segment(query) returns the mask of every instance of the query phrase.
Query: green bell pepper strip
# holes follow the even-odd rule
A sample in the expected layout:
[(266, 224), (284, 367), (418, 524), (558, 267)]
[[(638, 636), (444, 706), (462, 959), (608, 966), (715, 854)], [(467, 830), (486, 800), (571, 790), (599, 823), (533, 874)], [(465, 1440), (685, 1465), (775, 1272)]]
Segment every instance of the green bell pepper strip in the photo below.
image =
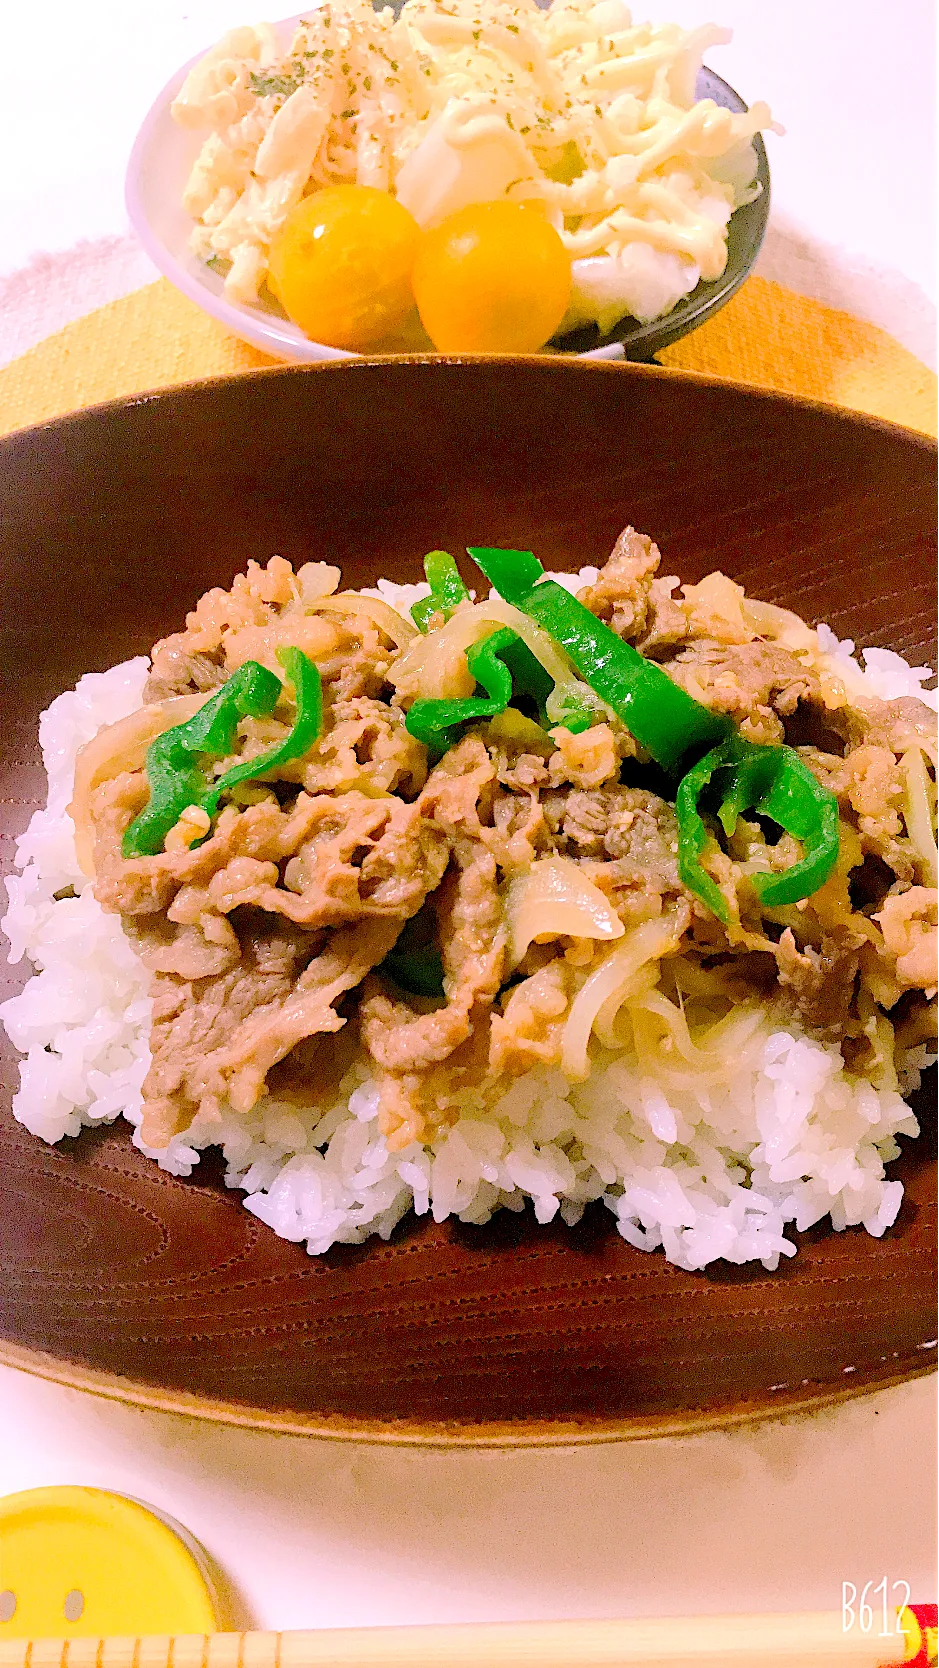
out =
[(544, 569), (533, 553), (501, 549), (468, 547), (468, 551), (501, 597), (536, 621), (565, 651), (570, 662), (601, 699), (621, 718), (636, 739), (665, 770), (676, 771), (689, 749), (711, 746), (728, 735), (732, 727), (726, 716), (714, 714), (676, 685), (661, 668), (643, 657), (554, 580), (544, 580)]
[(188, 722), (165, 731), (153, 740), (147, 752), (146, 769), (150, 787), (150, 801), (124, 832), (121, 852), (126, 859), (154, 855), (163, 850), (165, 839), (185, 809), (195, 804), (213, 816), (221, 795), (240, 782), (260, 775), (280, 764), (305, 753), (320, 734), (322, 715), (321, 685), (317, 669), (300, 650), (287, 646), (277, 653), (295, 686), (298, 716), (289, 736), (276, 747), (240, 763), (214, 782), (208, 780), (203, 761), (211, 757), (223, 757), (231, 750), (239, 718), (267, 716), (273, 711), (283, 687), (279, 679), (259, 662), (246, 661)]
[(509, 628), (505, 628), (504, 634), (507, 639), (504, 648), (499, 650), (499, 657), (510, 670), (514, 695), (529, 697), (535, 704), (543, 718), (545, 703), (554, 686), (552, 678), (522, 639)]
[[(554, 687), (551, 677), (520, 637), (512, 632), (511, 641), (499, 654), (511, 672), (515, 694), (530, 697), (538, 707), (540, 721), (547, 727), (558, 722), (577, 734), (596, 722), (596, 712), (574, 699), (567, 704), (560, 719), (550, 719), (545, 712), (545, 704)], [(422, 632), (426, 632), (429, 620), (437, 612), (449, 617), (461, 602), (472, 600), (451, 555), (444, 551), (432, 551), (424, 559), (425, 574), (432, 594), (416, 603), (411, 608), (412, 619)]]
[[(486, 691), (487, 699), (478, 696), (452, 699), (420, 698), (414, 702), (406, 718), (406, 729), (436, 755), (442, 754), (457, 741), (460, 727), (467, 722), (495, 716), (505, 710), (515, 694), (531, 697), (538, 707), (540, 721), (548, 728), (553, 722), (545, 716), (544, 705), (554, 686), (553, 680), (518, 634), (505, 626), (466, 650), (468, 669)], [(596, 715), (573, 703), (560, 721), (575, 733), (595, 722)]]
[(214, 815), (221, 797), (241, 782), (255, 779), (292, 760), (304, 756), (320, 736), (322, 728), (322, 685), (318, 668), (301, 650), (289, 645), (277, 649), (277, 657), (294, 687), (296, 704), (296, 719), (290, 732), (281, 744), (240, 762), (213, 783), (200, 802), (210, 816)]
[(436, 754), (442, 754), (456, 743), (462, 723), (492, 717), (506, 709), (513, 694), (511, 673), (501, 657), (517, 638), (508, 628), (502, 628), (466, 650), (466, 660), (471, 674), (486, 691), (486, 699), (477, 696), (451, 699), (421, 698), (415, 700), (406, 717), (405, 726), (409, 733)]
[(553, 719), (545, 713), (543, 723), (545, 728), (562, 727), (575, 734), (581, 733), (603, 720), (603, 714), (581, 702), (574, 694), (558, 703), (560, 710)]
[(792, 905), (820, 889), (836, 864), (839, 850), (839, 817), (836, 797), (820, 783), (797, 753), (787, 746), (756, 746), (736, 734), (706, 755), (681, 779), (676, 798), (679, 844), (678, 862), (681, 881), (727, 924), (730, 914), (725, 897), (699, 862), (709, 837), (698, 808), (701, 796), (713, 782), (722, 793), (716, 813), (727, 835), (732, 834), (741, 813), (749, 809), (772, 820), (803, 843), (805, 857), (781, 873), (754, 874), (750, 878), (762, 904), (770, 908)]
[(499, 656), (511, 672), (514, 696), (528, 696), (537, 706), (540, 724), (547, 730), (558, 724), (574, 733), (578, 733), (588, 728), (597, 721), (598, 715), (595, 709), (587, 707), (572, 693), (562, 705), (561, 713), (553, 719), (546, 713), (546, 702), (556, 687), (551, 676), (520, 636), (505, 627), (509, 639), (505, 647), (499, 650)]
[(200, 761), (207, 756), (224, 756), (231, 748), (238, 720), (245, 716), (266, 716), (272, 711), (282, 690), (279, 678), (256, 661), (246, 661), (188, 722), (168, 729), (154, 739), (147, 750), (146, 769), (150, 787), (150, 801), (124, 832), (121, 851), (125, 859), (153, 855), (163, 850), (165, 838), (188, 806), (201, 804), (209, 785)]
[(412, 606), (411, 615), (414, 622), (422, 632), (426, 632), (429, 619), (438, 611), (448, 617), (461, 602), (470, 600), (470, 595), (460, 575), (454, 559), (448, 552), (436, 550), (429, 553), (424, 559), (425, 575), (431, 590), (430, 596), (420, 600)]

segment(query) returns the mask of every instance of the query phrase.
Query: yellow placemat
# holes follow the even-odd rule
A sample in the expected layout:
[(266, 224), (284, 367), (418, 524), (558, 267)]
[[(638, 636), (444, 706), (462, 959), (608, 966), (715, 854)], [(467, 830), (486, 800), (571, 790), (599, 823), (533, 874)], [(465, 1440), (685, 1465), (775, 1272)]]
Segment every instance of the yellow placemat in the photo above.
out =
[[(661, 354), (662, 363), (843, 405), (935, 435), (937, 431), (937, 379), (931, 371), (881, 329), (754, 276), (712, 321)], [(211, 376), (236, 373), (276, 362), (232, 337), (163, 279), (73, 322), (0, 370), (0, 434), (105, 400)]]

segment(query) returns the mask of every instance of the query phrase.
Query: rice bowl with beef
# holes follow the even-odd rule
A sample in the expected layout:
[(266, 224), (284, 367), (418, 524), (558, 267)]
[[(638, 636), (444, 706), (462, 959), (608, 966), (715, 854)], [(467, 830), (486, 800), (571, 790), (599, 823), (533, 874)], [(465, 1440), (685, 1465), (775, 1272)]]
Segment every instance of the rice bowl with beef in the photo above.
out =
[[(789, 1233), (824, 1220), (881, 1235), (895, 1221), (903, 1191), (885, 1168), (919, 1127), (904, 1099), (934, 1056), (929, 1023), (936, 976), (927, 934), (935, 913), (934, 737), (926, 674), (885, 651), (867, 651), (864, 669), (831, 633), (749, 599), (721, 574), (690, 587), (658, 577), (658, 551), (629, 529), (604, 570), (559, 577), (616, 636), (632, 644), (708, 710), (729, 713), (758, 747), (790, 741), (839, 801), (841, 865), (805, 904), (761, 911), (752, 879), (792, 863), (791, 836), (772, 842), (755, 818), (720, 845), (713, 822), (706, 867), (733, 900), (731, 934), (682, 880), (675, 861), (675, 815), (645, 750), (601, 701), (581, 730), (536, 721), (520, 704), (466, 719), (437, 760), (406, 728), (416, 701), (473, 701), (465, 651), (500, 627), (500, 609), (465, 598), (427, 615), (419, 637), (408, 616), (428, 586), (335, 594), (339, 576), (273, 563), (203, 600), (182, 632), (139, 659), (83, 679), (44, 713), (40, 729), (50, 797), (21, 839), (4, 923), (14, 962), (27, 955), (38, 971), (1, 1017), (24, 1061), (13, 1113), (34, 1134), (52, 1142), (123, 1115), (135, 1126), (134, 1143), (171, 1173), (187, 1176), (207, 1146), (222, 1148), (227, 1182), (261, 1221), (313, 1252), (391, 1232), (408, 1210), (482, 1224), (500, 1207), (576, 1223), (589, 1202), (603, 1201), (626, 1240), (692, 1270), (718, 1259), (773, 1267), (796, 1250)], [(248, 658), (280, 671), (275, 649), (290, 640), (320, 666), (327, 726), (309, 759), (234, 789), (213, 832), (180, 816), (160, 852), (125, 858), (119, 845), (148, 800), (139, 734), (93, 776), (87, 761), (107, 756), (109, 727), (181, 701), (198, 710)], [(305, 1035), (248, 1089), (233, 1066), (219, 1090), (194, 1068), (181, 1088), (160, 1065), (179, 1051), (182, 986), (192, 1011), (248, 961), (263, 884), (292, 962), (266, 1007), (286, 1009), (298, 983), (346, 931), (353, 949), (369, 908), (374, 955), (330, 1007), (328, 1071)], [(296, 899), (310, 898), (317, 851), (309, 839), (282, 866), (219, 908), (220, 853), (196, 917), (179, 895), (207, 878), (217, 833), (290, 816), (301, 798), (358, 819), (353, 869), (392, 831), (425, 841), (416, 864), (355, 882), (361, 914), (333, 888), (328, 909), (298, 922)], [(391, 954), (431, 900), (439, 943), (418, 937), (406, 954), (444, 953), (442, 996), (409, 988)], [(288, 729), (282, 718), (241, 717), (235, 748), (214, 769), (269, 752)], [(471, 778), (480, 782), (474, 827), (443, 796)], [(481, 939), (448, 966), (462, 886), (465, 919)], [(398, 885), (394, 903), (370, 903), (390, 878)], [(586, 1017), (591, 979), (610, 986)], [(174, 872), (159, 899), (145, 876)], [(343, 751), (336, 738), (343, 724), (359, 724)]]

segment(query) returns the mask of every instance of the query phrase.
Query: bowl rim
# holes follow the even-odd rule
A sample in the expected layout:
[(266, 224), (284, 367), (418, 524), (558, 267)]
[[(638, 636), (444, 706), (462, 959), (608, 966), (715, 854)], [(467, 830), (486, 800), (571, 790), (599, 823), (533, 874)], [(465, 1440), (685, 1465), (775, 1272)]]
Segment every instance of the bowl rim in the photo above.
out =
[(373, 370), (406, 365), (425, 367), (496, 363), (505, 368), (537, 366), (536, 375), (606, 375), (662, 379), (710, 387), (754, 397), (782, 406), (820, 413), (875, 431), (903, 437), (939, 455), (939, 436), (851, 407), (838, 405), (832, 401), (688, 368), (628, 360), (595, 360), (575, 355), (435, 353), (343, 355), (333, 361), (279, 362), (161, 385), (134, 393), (118, 395), (0, 434), (0, 451), (28, 435), (34, 435), (139, 406), (222, 387), (242, 381), (325, 373), (336, 374), (364, 374)]
[(755, 1428), (782, 1418), (811, 1415), (936, 1373), (938, 1364), (930, 1358), (902, 1357), (878, 1374), (819, 1391), (811, 1380), (777, 1396), (667, 1414), (546, 1420), (495, 1421), (388, 1419), (271, 1410), (182, 1391), (172, 1391), (0, 1340), (0, 1366), (140, 1409), (203, 1420), (209, 1423), (336, 1442), (430, 1450), (469, 1449), (511, 1450), (580, 1447), (698, 1435), (708, 1432)]
[[(174, 72), (153, 101), (144, 118), (132, 146), (124, 176), (124, 203), (131, 226), (156, 269), (195, 305), (258, 350), (275, 357), (278, 339), (287, 357), (282, 362), (296, 365), (375, 357), (333, 347), (307, 339), (281, 338), (277, 313), (261, 313), (216, 294), (179, 260), (154, 230), (144, 209), (140, 182), (153, 136), (191, 69), (210, 51), (214, 42), (196, 53)], [(722, 308), (752, 273), (765, 236), (771, 204), (771, 183), (768, 156), (760, 133), (753, 140), (761, 186), (762, 213), (751, 252), (739, 270), (728, 272), (727, 266), (711, 291), (697, 298), (702, 281), (670, 313), (642, 325), (637, 321), (622, 337), (623, 319), (587, 353), (629, 358), (628, 347), (639, 349), (639, 363), (696, 329)], [(749, 107), (733, 86), (706, 64), (699, 70), (731, 96), (731, 107), (744, 112)], [(274, 21), (273, 28), (279, 31), (301, 22), (303, 13)], [(580, 350), (559, 348), (544, 357), (586, 357)]]

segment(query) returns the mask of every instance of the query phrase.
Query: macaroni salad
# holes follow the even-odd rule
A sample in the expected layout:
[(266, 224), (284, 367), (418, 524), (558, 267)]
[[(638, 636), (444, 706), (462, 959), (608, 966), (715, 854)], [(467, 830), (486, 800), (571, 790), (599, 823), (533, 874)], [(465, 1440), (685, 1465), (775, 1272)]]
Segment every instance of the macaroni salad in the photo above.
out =
[(594, 320), (605, 331), (628, 313), (645, 322), (665, 314), (702, 279), (719, 278), (726, 264), (728, 219), (758, 192), (753, 135), (774, 125), (766, 103), (736, 114), (694, 94), (703, 52), (731, 36), (710, 23), (690, 32), (672, 24), (635, 23), (622, 0), (556, 0), (548, 11), (527, 0), (407, 0), (399, 15), (363, 0), (328, 0), (298, 23), (286, 50), (270, 23), (233, 29), (192, 69), (172, 106), (176, 122), (206, 135), (183, 196), (193, 220), (192, 251), (201, 259), (228, 262), (224, 289), (232, 301), (251, 303), (267, 275), (269, 246), (290, 211), (308, 193), (331, 184), (356, 183), (391, 191), (425, 228), (471, 203), (500, 200), (539, 204), (573, 258), (574, 290), (564, 329)]

